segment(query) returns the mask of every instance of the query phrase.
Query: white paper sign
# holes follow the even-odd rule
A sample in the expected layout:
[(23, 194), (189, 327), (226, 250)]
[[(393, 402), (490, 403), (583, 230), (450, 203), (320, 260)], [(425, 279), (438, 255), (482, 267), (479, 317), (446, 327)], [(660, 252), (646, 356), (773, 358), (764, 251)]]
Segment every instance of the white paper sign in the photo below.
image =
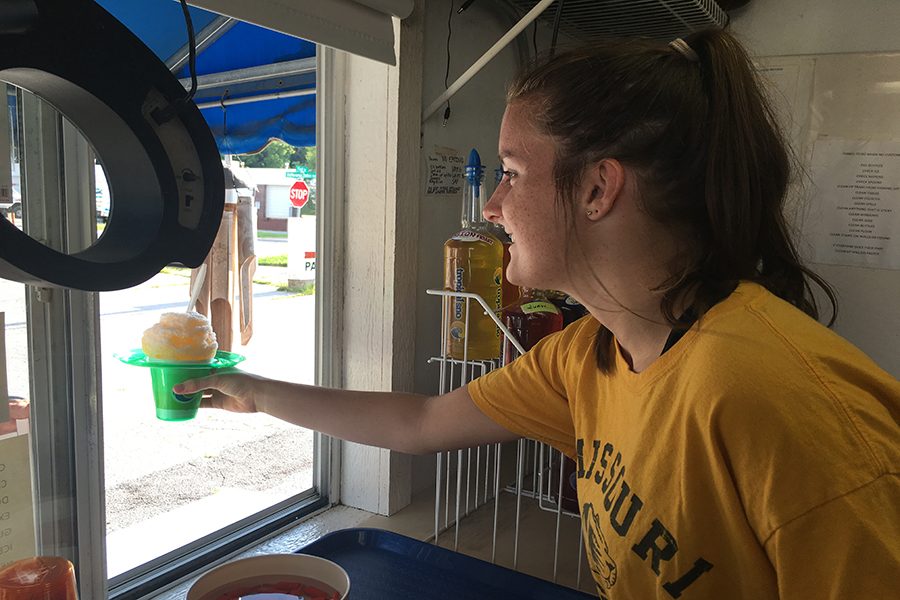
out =
[(805, 148), (803, 148), (802, 131), (808, 117), (812, 87), (812, 77), (814, 66), (814, 59), (808, 58), (779, 57), (764, 59), (756, 66), (766, 89), (768, 97), (783, 131), (790, 136), (789, 140), (795, 151), (801, 156), (805, 156)]
[(32, 498), (29, 438), (28, 434), (14, 435), (0, 439), (0, 567), (17, 560), (35, 555), (36, 551), (33, 496)]
[(813, 261), (819, 263), (900, 270), (900, 142), (852, 140), (835, 138), (819, 138), (813, 150), (811, 173), (814, 187), (806, 230), (813, 248)]
[[(31, 470), (30, 451), (27, 420), (15, 421), (15, 428), (4, 427), (0, 432), (0, 568), (9, 562), (36, 555), (36, 547), (33, 500), (31, 486)], [(5, 314), (0, 311), (0, 424), (11, 425), (9, 412), (6, 367), (5, 336)]]
[(426, 169), (426, 187), (425, 192), (426, 196), (457, 196), (461, 195), (464, 175), (465, 159), (457, 150), (450, 148), (435, 146), (433, 152), (427, 156)]

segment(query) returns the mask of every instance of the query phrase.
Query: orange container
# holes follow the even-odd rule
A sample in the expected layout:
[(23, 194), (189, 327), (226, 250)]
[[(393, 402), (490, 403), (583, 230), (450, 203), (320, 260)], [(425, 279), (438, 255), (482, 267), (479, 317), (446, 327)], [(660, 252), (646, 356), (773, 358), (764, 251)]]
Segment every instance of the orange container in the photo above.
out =
[(76, 581), (73, 564), (65, 558), (52, 556), (42, 556), (23, 559), (12, 563), (0, 569), (0, 600), (77, 600)]

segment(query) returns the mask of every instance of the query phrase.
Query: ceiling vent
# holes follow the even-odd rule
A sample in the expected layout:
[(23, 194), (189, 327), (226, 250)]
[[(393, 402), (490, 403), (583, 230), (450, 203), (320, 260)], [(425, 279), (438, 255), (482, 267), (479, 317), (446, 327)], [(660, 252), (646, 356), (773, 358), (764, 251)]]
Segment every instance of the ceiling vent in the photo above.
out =
[[(582, 42), (608, 37), (626, 37), (637, 36), (668, 40), (703, 29), (724, 27), (728, 20), (726, 12), (713, 0), (565, 0), (560, 18), (560, 32)], [(524, 14), (538, 3), (534, 0), (505, 0)], [(540, 17), (541, 21), (553, 23), (559, 3), (554, 3)]]

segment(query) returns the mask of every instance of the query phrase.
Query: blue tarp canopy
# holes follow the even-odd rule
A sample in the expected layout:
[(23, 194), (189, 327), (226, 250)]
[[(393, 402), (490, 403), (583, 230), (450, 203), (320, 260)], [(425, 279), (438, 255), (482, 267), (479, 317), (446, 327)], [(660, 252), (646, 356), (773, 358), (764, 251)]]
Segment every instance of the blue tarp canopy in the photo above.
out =
[[(190, 6), (197, 47), (196, 70), (198, 77), (198, 88), (194, 98), (212, 131), (222, 154), (240, 154), (256, 152), (274, 138), (302, 147), (315, 145), (315, 44), (310, 42)], [(187, 57), (187, 31), (181, 6), (174, 0), (96, 0), (99, 4), (135, 33), (182, 81), (187, 89), (191, 85)]]

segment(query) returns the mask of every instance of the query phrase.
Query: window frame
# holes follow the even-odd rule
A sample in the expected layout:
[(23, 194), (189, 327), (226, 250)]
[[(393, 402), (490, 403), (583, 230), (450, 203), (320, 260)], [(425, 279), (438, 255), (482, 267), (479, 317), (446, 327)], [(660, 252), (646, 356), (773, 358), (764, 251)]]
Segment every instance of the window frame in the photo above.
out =
[[(31, 435), (35, 524), (38, 553), (63, 555), (79, 564), (79, 584), (82, 597), (98, 597), (105, 592), (105, 560), (96, 560), (104, 555), (105, 521), (102, 494), (92, 495), (89, 490), (102, 490), (102, 462), (98, 396), (99, 364), (92, 349), (99, 339), (97, 297), (87, 292), (25, 285), (31, 412)], [(85, 139), (50, 106), (19, 89), (17, 98), (22, 196), (43, 198), (43, 203), (23, 203), (25, 233), (60, 251), (85, 247), (96, 238), (96, 230), (85, 226), (93, 221), (91, 174), (84, 166), (93, 162), (93, 156)], [(64, 348), (68, 354), (61, 356), (51, 349)], [(87, 398), (87, 402), (71, 402), (71, 398)]]
[[(99, 294), (88, 292), (26, 285), (28, 332), (35, 518), (39, 553), (64, 555), (76, 563), (80, 597), (128, 600), (159, 592), (284, 530), (338, 502), (340, 477), (340, 444), (319, 432), (314, 435), (313, 488), (132, 570), (108, 580), (106, 566), (106, 528), (101, 383)], [(45, 244), (62, 251), (83, 249), (96, 240), (93, 153), (89, 144), (72, 124), (34, 96), (17, 92), (22, 149), (22, 197), (43, 198), (43, 203), (24, 204), (26, 233)], [(338, 275), (343, 243), (339, 202), (332, 202), (317, 221), (317, 253), (322, 267), (316, 272), (316, 384), (340, 385), (340, 316), (341, 280)], [(342, 139), (333, 123), (324, 124), (317, 118), (317, 141), (320, 169), (343, 155), (343, 146), (332, 148), (330, 142)], [(343, 119), (341, 110), (327, 108), (321, 92), (317, 96), (318, 115), (333, 109), (338, 120)], [(317, 47), (317, 70), (322, 66), (321, 47)], [(330, 97), (327, 102), (337, 106), (341, 102)], [(65, 348), (68, 355), (60, 355), (59, 348)]]

